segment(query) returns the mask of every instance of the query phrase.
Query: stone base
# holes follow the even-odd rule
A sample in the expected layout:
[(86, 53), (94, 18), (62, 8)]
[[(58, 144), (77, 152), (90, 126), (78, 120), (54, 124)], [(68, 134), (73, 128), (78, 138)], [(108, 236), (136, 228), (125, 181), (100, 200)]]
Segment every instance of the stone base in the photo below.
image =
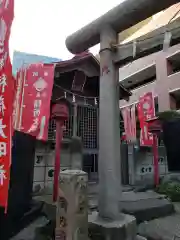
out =
[(117, 240), (121, 239), (124, 240), (134, 240), (136, 237), (136, 220), (133, 216), (124, 214), (120, 214), (120, 215), (119, 219), (114, 221), (110, 221), (106, 219), (100, 218), (97, 212), (93, 212), (89, 217), (88, 219), (89, 225), (88, 224), (89, 230), (89, 238), (94, 240), (98, 239), (99, 240)]

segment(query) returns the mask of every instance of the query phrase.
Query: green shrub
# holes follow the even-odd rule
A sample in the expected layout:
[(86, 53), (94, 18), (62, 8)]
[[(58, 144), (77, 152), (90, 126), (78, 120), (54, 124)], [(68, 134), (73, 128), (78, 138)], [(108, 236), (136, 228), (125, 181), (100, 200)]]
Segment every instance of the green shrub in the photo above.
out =
[(176, 202), (180, 202), (180, 183), (176, 182), (168, 182), (166, 183), (161, 184), (156, 188), (156, 192), (160, 194), (166, 195), (167, 197), (171, 199), (171, 201)]
[(166, 111), (157, 113), (157, 116), (159, 120), (163, 121), (167, 121), (175, 119), (180, 119), (180, 113), (178, 111), (174, 110), (168, 110), (170, 111)]

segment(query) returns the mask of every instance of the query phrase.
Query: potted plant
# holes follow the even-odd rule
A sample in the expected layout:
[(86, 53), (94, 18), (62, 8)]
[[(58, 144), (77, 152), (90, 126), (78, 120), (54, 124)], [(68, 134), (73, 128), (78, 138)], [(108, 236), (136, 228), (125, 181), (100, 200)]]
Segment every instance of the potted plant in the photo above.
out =
[(158, 118), (161, 122), (162, 128), (162, 136), (166, 150), (167, 156), (168, 166), (168, 170), (171, 171), (179, 171), (180, 169), (180, 114), (178, 111), (172, 110), (167, 111), (161, 112), (157, 114)]

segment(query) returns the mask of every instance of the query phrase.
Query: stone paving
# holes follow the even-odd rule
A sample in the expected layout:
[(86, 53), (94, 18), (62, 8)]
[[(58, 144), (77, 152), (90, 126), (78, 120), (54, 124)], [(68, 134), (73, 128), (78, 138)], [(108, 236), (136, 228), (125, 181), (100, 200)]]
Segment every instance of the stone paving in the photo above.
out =
[(41, 227), (48, 223), (48, 220), (44, 217), (40, 217), (38, 218), (28, 226), (25, 228), (18, 234), (12, 238), (10, 239), (13, 240), (35, 240), (35, 232), (36, 228)]
[(173, 240), (180, 239), (180, 203), (174, 203), (175, 212), (176, 213), (169, 216), (163, 218), (159, 218), (148, 222), (144, 222), (139, 225), (138, 228), (138, 233), (142, 235), (149, 239), (158, 240)]
[(138, 233), (143, 236), (149, 239), (158, 240), (171, 240), (180, 239), (180, 214), (173, 214), (173, 215), (162, 218), (157, 219), (147, 222), (141, 223), (138, 227)]
[[(147, 222), (145, 221), (140, 224), (138, 230), (140, 235), (149, 238), (156, 240), (175, 240), (175, 238), (180, 238), (180, 204), (175, 204), (176, 213), (166, 217), (160, 218)], [(121, 204), (127, 204), (127, 201), (130, 207), (138, 208), (141, 206), (142, 210), (151, 205), (159, 203), (165, 200), (168, 201), (162, 196), (151, 191), (145, 193), (141, 192), (142, 193), (135, 193), (131, 191), (127, 192), (124, 192), (121, 200)], [(26, 228), (19, 233), (18, 235), (10, 240), (34, 240), (35, 229), (46, 224), (48, 220), (44, 217), (40, 217)], [(97, 198), (92, 193), (89, 197), (89, 203), (90, 207), (97, 208)], [(49, 212), (51, 216), (51, 208), (44, 211)], [(52, 206), (52, 212), (53, 212), (55, 206)], [(50, 199), (48, 199), (48, 200), (50, 204)], [(48, 203), (48, 208), (50, 206)], [(150, 208), (148, 209), (152, 212)], [(153, 210), (156, 211), (156, 209)]]

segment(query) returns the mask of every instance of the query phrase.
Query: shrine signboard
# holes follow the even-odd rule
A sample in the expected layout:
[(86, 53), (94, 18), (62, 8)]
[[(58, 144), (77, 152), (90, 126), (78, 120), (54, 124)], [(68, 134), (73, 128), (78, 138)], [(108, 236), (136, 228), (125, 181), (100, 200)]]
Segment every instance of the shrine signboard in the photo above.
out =
[(18, 82), (19, 86), (17, 87), (21, 90), (19, 95), (19, 91), (16, 92), (17, 101), (16, 105), (17, 107), (15, 115), (15, 119), (14, 122), (16, 122), (15, 129), (34, 136), (39, 140), (47, 141), (49, 119), (50, 115), (50, 105), (52, 93), (52, 89), (54, 81), (54, 64), (32, 64), (27, 67), (20, 69), (16, 76), (22, 76), (16, 79), (20, 79)]

